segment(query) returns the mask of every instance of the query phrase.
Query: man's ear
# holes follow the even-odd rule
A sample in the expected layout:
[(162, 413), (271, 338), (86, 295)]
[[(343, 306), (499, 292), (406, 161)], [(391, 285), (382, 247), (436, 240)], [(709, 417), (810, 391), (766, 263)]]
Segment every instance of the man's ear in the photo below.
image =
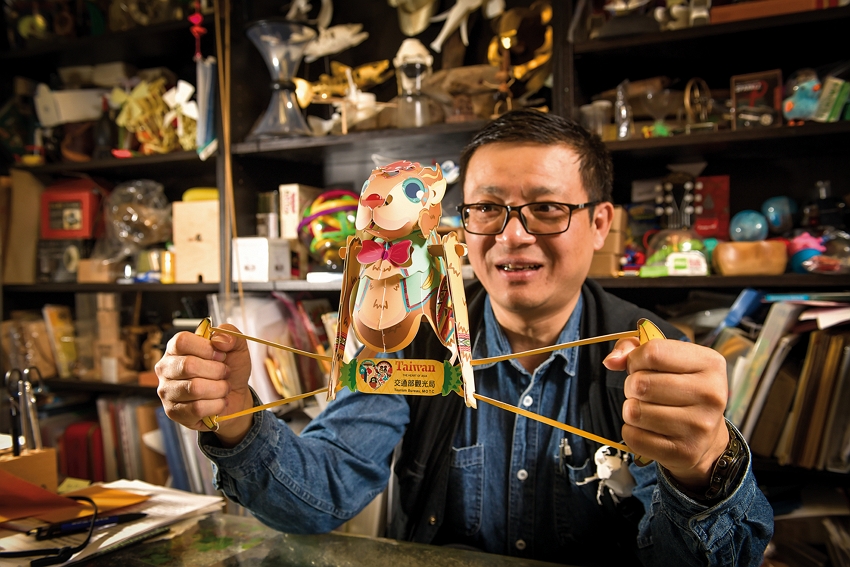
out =
[(613, 204), (609, 202), (602, 202), (594, 207), (593, 214), (591, 221), (591, 227), (593, 234), (594, 251), (602, 249), (613, 222), (614, 208)]

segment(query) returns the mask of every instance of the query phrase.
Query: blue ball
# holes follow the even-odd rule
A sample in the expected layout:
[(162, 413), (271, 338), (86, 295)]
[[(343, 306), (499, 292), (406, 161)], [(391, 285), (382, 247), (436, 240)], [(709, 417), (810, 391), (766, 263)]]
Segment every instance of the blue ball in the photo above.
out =
[(764, 215), (754, 210), (745, 210), (736, 214), (732, 219), (730, 223), (730, 238), (734, 241), (757, 241), (764, 240), (768, 234), (768, 222)]
[(777, 234), (782, 234), (790, 231), (793, 227), (793, 219), (798, 210), (796, 202), (792, 199), (786, 196), (776, 196), (765, 200), (761, 207), (761, 211), (767, 219), (770, 232)]
[(819, 250), (808, 248), (810, 249), (804, 249), (797, 252), (791, 257), (790, 264), (793, 272), (803, 274), (809, 273), (803, 265), (803, 262), (811, 258), (822, 254)]

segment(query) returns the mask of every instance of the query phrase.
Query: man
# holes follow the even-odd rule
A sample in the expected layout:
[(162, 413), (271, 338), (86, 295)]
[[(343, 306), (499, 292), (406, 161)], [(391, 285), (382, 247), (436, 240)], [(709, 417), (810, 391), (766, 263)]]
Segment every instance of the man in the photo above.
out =
[[(490, 552), (576, 564), (661, 565), (757, 565), (772, 533), (772, 512), (750, 472), (748, 449), (723, 419), (727, 390), (724, 360), (712, 350), (678, 340), (655, 340), (639, 347), (635, 339), (620, 340), (609, 354), (601, 344), (475, 367), (477, 392), (625, 443), (653, 464), (627, 467), (636, 484), (631, 492), (600, 486), (594, 459), (598, 444), (482, 403), (476, 411), (465, 407), (460, 397), (371, 396), (345, 391), (298, 437), (266, 411), (224, 422), (216, 433), (207, 432), (202, 416), (230, 413), (259, 404), (248, 388), (249, 362), (244, 340), (215, 335), (211, 342), (184, 332), (173, 339), (158, 366), (159, 393), (169, 418), (201, 431), (200, 445), (216, 465), (216, 480), (225, 492), (268, 524), (288, 532), (325, 532), (348, 520), (387, 486), (393, 449), (403, 440), (394, 471), (400, 488), (389, 536), (416, 541), (470, 546)], [(467, 290), (475, 360), (635, 328), (637, 319), (652, 315), (612, 296), (586, 278), (594, 250), (601, 248), (612, 222), (612, 165), (603, 143), (567, 119), (523, 109), (498, 118), (478, 133), (462, 155), (463, 215), (470, 261), (481, 284)], [(404, 355), (410, 358), (442, 358), (446, 352), (431, 335), (418, 337)], [(681, 338), (671, 326), (659, 322), (669, 338)]]

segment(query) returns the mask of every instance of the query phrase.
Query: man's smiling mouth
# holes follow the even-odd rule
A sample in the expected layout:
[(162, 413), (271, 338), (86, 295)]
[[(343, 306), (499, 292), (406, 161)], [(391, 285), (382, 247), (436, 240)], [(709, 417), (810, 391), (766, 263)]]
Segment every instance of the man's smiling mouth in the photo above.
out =
[(498, 264), (497, 267), (500, 270), (507, 272), (532, 271), (536, 271), (542, 267), (542, 265), (536, 264), (511, 264)]

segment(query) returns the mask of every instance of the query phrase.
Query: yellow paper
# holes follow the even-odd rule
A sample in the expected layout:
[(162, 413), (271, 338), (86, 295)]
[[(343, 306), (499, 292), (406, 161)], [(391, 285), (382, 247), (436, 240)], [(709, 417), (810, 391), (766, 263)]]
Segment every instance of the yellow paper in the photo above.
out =
[[(150, 497), (131, 492), (109, 488), (99, 485), (95, 485), (66, 494), (65, 496), (86, 496), (92, 499), (98, 507), (98, 514), (108, 511), (140, 503), (145, 501)], [(92, 513), (91, 507), (85, 504), (76, 509), (64, 509), (34, 514), (38, 518), (49, 523), (57, 523), (82, 518), (88, 516)]]

